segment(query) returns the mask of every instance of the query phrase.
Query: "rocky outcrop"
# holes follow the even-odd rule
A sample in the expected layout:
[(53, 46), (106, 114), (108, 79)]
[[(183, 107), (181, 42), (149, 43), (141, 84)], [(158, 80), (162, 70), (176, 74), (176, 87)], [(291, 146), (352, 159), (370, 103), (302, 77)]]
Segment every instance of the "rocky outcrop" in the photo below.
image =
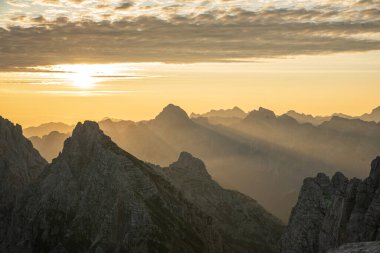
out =
[(5, 237), (6, 229), (9, 225), (12, 211), (16, 200), (20, 192), (32, 181), (37, 178), (47, 163), (33, 147), (31, 142), (23, 136), (21, 126), (19, 125), (15, 125), (6, 119), (5, 119), (0, 116), (0, 245)]
[(288, 227), (282, 239), (282, 252), (285, 253), (324, 253), (331, 249), (334, 249), (345, 243), (372, 241), (380, 240), (380, 235), (378, 232), (380, 228), (380, 157), (378, 157), (371, 163), (371, 171), (369, 177), (362, 181), (356, 178), (349, 180), (341, 173), (336, 173), (331, 180), (325, 174), (320, 174), (315, 178), (309, 178), (305, 179), (299, 197), (297, 205), (293, 208)]
[(227, 243), (227, 250), (230, 252), (249, 252), (262, 253), (279, 252), (277, 247), (283, 227), (282, 223), (276, 218), (265, 210), (254, 200), (238, 192), (224, 189), (217, 183), (209, 175), (203, 162), (186, 152), (182, 152), (179, 157), (178, 161), (163, 169), (164, 175), (176, 186), (181, 189), (186, 198), (188, 199), (208, 215), (214, 218), (214, 224), (222, 236), (223, 241)]

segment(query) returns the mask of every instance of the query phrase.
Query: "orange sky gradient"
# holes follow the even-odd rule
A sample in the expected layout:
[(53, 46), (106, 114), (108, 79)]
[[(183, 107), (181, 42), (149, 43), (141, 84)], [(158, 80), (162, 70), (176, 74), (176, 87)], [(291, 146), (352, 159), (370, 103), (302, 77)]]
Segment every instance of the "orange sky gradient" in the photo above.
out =
[[(150, 119), (157, 115), (163, 107), (169, 103), (177, 104), (189, 112), (205, 112), (211, 109), (230, 108), (237, 105), (247, 112), (261, 106), (271, 109), (280, 114), (292, 109), (301, 112), (317, 115), (325, 115), (340, 112), (352, 115), (360, 115), (380, 105), (379, 95), (380, 91), (380, 50), (361, 53), (345, 53), (329, 55), (291, 57), (279, 59), (257, 59), (252, 62), (228, 63), (165, 64), (157, 63), (136, 63), (93, 65), (64, 65), (64, 70), (71, 73), (0, 72), (0, 101), (1, 115), (25, 126), (36, 125), (46, 122), (59, 122), (73, 123), (87, 119), (98, 120), (107, 117), (122, 119), (139, 120)], [(62, 69), (61, 65), (44, 67), (44, 71)]]

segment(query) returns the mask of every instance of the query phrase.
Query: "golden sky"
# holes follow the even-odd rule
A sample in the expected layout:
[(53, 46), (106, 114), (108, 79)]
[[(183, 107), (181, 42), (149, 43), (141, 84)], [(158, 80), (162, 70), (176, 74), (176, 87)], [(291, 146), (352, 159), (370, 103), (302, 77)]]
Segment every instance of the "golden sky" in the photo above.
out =
[(288, 0), (280, 1), (268, 0), (258, 1), (234, 0), (228, 1), (136, 0), (132, 1), (110, 0), (99, 1), (91, 0), (9, 0), (0, 2), (0, 115), (27, 126), (52, 121), (60, 121), (70, 123), (86, 119), (98, 120), (107, 117), (137, 120), (153, 118), (168, 103), (178, 104), (189, 113), (238, 106), (247, 111), (263, 106), (281, 114), (291, 109), (316, 115), (324, 115), (336, 112), (357, 115), (367, 112), (380, 105), (378, 95), (380, 91), (380, 0), (351, 0), (343, 1), (323, 0), (298, 1)]

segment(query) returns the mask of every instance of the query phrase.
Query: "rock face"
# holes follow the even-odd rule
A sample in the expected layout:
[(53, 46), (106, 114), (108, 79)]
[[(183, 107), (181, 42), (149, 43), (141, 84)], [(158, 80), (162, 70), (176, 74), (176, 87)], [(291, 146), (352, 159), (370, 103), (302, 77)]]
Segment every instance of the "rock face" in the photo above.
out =
[(14, 204), (20, 192), (33, 180), (40, 174), (47, 162), (39, 155), (38, 151), (34, 149), (31, 142), (22, 135), (22, 130), (20, 125), (16, 125), (5, 119), (0, 116), (0, 245), (5, 237), (5, 228), (9, 225), (11, 212), (12, 212)]
[(320, 174), (315, 178), (309, 178), (305, 179), (299, 197), (297, 205), (293, 208), (288, 227), (282, 239), (282, 253), (295, 253), (299, 252), (308, 253), (324, 253), (345, 243), (372, 241), (380, 240), (380, 234), (378, 233), (380, 228), (380, 157), (378, 157), (371, 163), (371, 171), (369, 177), (362, 181), (356, 178), (349, 180), (341, 173), (336, 173), (331, 180), (324, 174)]
[(188, 199), (208, 215), (214, 218), (214, 224), (222, 236), (222, 241), (227, 242), (227, 248), (229, 252), (252, 252), (263, 253), (278, 252), (278, 245), (283, 226), (279, 220), (267, 212), (254, 200), (238, 192), (224, 189), (215, 182), (208, 173), (203, 162), (186, 152), (182, 152), (179, 157), (178, 161), (163, 169), (164, 174), (173, 184), (181, 189), (187, 199)]
[[(178, 161), (166, 169), (144, 163), (118, 147), (99, 128), (98, 123), (87, 121), (77, 125), (71, 137), (65, 141), (63, 151), (44, 171), (35, 182), (29, 185), (17, 202), (12, 215), (12, 221), (8, 228), (4, 241), (1, 245), (1, 252), (175, 252), (194, 253), (258, 252), (276, 252), (276, 247), (269, 244), (276, 242), (281, 232), (282, 226), (278, 220), (263, 210), (255, 201), (236, 192), (224, 190), (211, 179), (202, 161), (194, 158), (189, 154), (183, 153)], [(266, 221), (272, 227), (266, 228)]]

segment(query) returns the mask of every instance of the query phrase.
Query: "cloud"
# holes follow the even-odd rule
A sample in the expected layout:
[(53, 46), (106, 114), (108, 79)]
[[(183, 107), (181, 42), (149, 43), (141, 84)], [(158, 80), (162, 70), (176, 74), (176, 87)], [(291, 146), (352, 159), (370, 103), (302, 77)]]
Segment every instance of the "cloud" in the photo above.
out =
[[(53, 20), (40, 16), (31, 18), (24, 15), (13, 18), (18, 22), (28, 22), (36, 24), (26, 27), (13, 25), (5, 29), (0, 29), (0, 68), (7, 69), (14, 67), (21, 67), (73, 63), (157, 62), (174, 63), (219, 62), (253, 58), (278, 57), (306, 54), (322, 54), (376, 50), (380, 50), (380, 41), (371, 36), (366, 39), (367, 34), (380, 34), (380, 10), (372, 7), (355, 9), (348, 8), (344, 11), (322, 7), (309, 9), (303, 8), (294, 9), (269, 7), (254, 11), (240, 8), (216, 9), (186, 14), (176, 11), (181, 5), (162, 6), (166, 19), (148, 15), (126, 16), (112, 16), (112, 20), (105, 19), (98, 21), (87, 19), (73, 21), (67, 16), (61, 16)], [(104, 19), (111, 16), (103, 14)]]
[(134, 3), (127, 1), (128, 2), (123, 2), (115, 8), (115, 10), (120, 11), (124, 11), (128, 10), (135, 5), (134, 4)]

